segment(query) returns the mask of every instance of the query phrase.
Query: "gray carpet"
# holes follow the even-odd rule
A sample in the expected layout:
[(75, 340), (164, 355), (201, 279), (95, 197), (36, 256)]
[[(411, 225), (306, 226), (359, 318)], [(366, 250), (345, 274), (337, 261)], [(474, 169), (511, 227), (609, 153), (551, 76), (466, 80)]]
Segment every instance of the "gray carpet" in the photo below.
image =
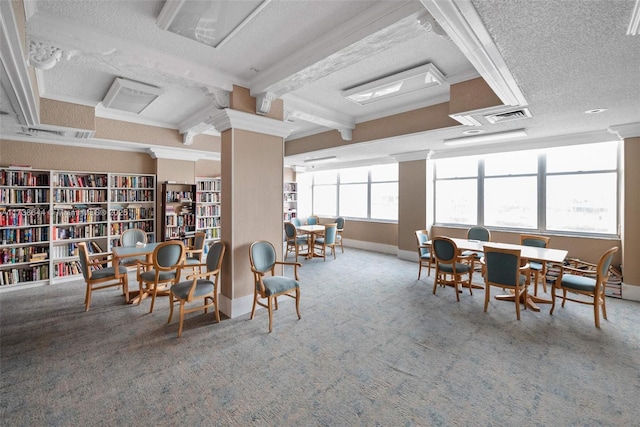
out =
[(608, 298), (608, 319), (596, 330), (590, 307), (571, 304), (550, 316), (547, 305), (538, 313), (522, 311), (522, 320), (516, 322), (514, 304), (492, 300), (487, 314), (483, 312), (484, 291), (464, 292), (458, 304), (452, 288), (441, 288), (432, 296), (431, 277), (417, 281), (417, 264), (386, 255), (348, 248), (335, 259), (306, 261), (300, 271), (302, 287), (301, 320), (297, 320), (292, 299), (283, 300), (274, 315), (274, 331), (269, 335), (267, 312), (261, 309), (253, 321), (248, 315), (214, 324), (212, 314), (193, 313), (186, 320), (182, 338), (176, 339), (177, 321), (167, 325), (168, 303), (162, 298), (153, 314), (148, 314), (149, 300), (138, 307), (126, 305), (116, 288), (95, 292), (90, 312), (83, 312), (83, 282), (1, 293), (1, 346), (0, 413), (3, 426), (146, 425), (392, 426), (507, 425), (591, 426), (600, 425), (621, 426), (640, 425), (640, 303)]

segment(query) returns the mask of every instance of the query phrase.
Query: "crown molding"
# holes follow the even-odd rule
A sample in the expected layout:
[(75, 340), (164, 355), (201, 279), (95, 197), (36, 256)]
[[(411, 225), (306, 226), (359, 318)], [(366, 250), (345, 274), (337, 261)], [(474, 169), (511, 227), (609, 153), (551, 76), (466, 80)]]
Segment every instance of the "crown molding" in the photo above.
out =
[(640, 0), (636, 0), (634, 8), (626, 34), (629, 35), (638, 35), (640, 27)]
[(432, 0), (420, 0), (423, 5), (436, 20), (442, 26), (453, 41), (489, 85), (504, 104), (512, 106), (526, 106), (527, 102), (494, 42), (470, 0), (452, 0), (448, 1)]
[(6, 71), (2, 76), (2, 80), (7, 79), (8, 85), (5, 89), (21, 122), (29, 126), (39, 126), (39, 118), (36, 97), (31, 87), (27, 65), (23, 55), (21, 39), (13, 9), (13, 2), (0, 1), (0, 37), (3, 41), (0, 45), (0, 58), (3, 66)]
[(390, 156), (398, 162), (403, 162), (419, 160), (425, 160), (430, 159), (433, 154), (433, 150), (425, 150), (421, 151), (403, 153), (393, 154)]
[(631, 138), (640, 137), (640, 122), (635, 122), (637, 123), (632, 123), (620, 125), (611, 126), (609, 129), (609, 133), (623, 139)]
[(202, 151), (188, 150), (181, 148), (157, 147), (147, 147), (146, 152), (154, 159), (167, 159), (178, 160), (195, 161), (204, 159), (213, 160), (220, 160), (220, 153), (210, 153)]
[(240, 111), (227, 108), (219, 111), (213, 115), (211, 123), (217, 131), (221, 133), (230, 129), (239, 129), (264, 134), (285, 138), (298, 127), (288, 123), (273, 119)]

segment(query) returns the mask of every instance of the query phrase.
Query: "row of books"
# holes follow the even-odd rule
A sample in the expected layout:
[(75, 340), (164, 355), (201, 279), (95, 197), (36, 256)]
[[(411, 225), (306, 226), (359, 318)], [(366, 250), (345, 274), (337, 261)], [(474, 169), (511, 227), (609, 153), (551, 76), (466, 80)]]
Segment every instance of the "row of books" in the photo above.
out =
[(221, 191), (221, 181), (219, 180), (209, 180), (207, 181), (201, 181), (197, 182), (197, 191)]
[(42, 280), (48, 280), (49, 276), (49, 268), (48, 264), (42, 264), (40, 265), (27, 267), (7, 269), (0, 271), (0, 286)]
[(68, 261), (70, 262), (58, 263), (55, 265), (53, 270), (54, 274), (54, 277), (64, 277), (73, 275), (77, 275), (82, 273), (81, 266), (79, 261)]
[(191, 203), (193, 196), (190, 191), (166, 191), (166, 202), (170, 203), (174, 203), (178, 202), (183, 203)]
[(111, 186), (114, 187), (144, 188), (155, 188), (155, 181), (154, 177), (146, 176), (127, 176), (115, 175), (111, 177)]
[(19, 171), (6, 170), (4, 169), (0, 171), (0, 186), (27, 186), (31, 187), (36, 186), (49, 186), (49, 174), (40, 172), (17, 170)]
[(208, 228), (220, 227), (220, 218), (198, 218), (197, 225), (197, 227), (201, 229)]
[(107, 194), (106, 190), (93, 190), (54, 189), (53, 198), (54, 203), (107, 203)]
[(197, 201), (203, 203), (220, 203), (221, 199), (221, 194), (219, 193), (198, 193), (197, 196)]
[(191, 214), (187, 214), (185, 215), (167, 215), (165, 218), (165, 225), (168, 226), (173, 226), (173, 227), (177, 226), (181, 227), (182, 226), (195, 226), (195, 215)]
[(17, 209), (12, 209), (0, 208), (0, 227), (17, 226), (48, 225), (50, 218), (48, 209), (40, 209), (36, 208), (32, 209), (21, 208)]
[(52, 227), (52, 240), (78, 239), (81, 238), (106, 237), (107, 229), (107, 224), (100, 223), (98, 224), (91, 224), (74, 226), (64, 227)]
[(209, 205), (207, 206), (198, 206), (196, 209), (197, 214), (199, 217), (203, 217), (220, 216), (220, 206), (218, 205)]
[(101, 175), (92, 174), (82, 175), (74, 174), (56, 173), (53, 176), (53, 182), (55, 186), (64, 187), (90, 187), (94, 188), (103, 187), (107, 187), (107, 175)]
[(12, 244), (45, 242), (49, 240), (49, 228), (47, 225), (46, 227), (16, 228), (0, 230), (0, 237), (2, 245)]
[(112, 202), (139, 202), (154, 201), (154, 194), (153, 190), (141, 190), (123, 189), (118, 190), (110, 190), (110, 198)]
[(104, 222), (108, 220), (107, 214), (107, 210), (102, 208), (88, 208), (90, 207), (83, 208), (79, 207), (68, 209), (61, 209), (55, 206), (53, 215), (54, 223), (59, 224), (85, 223), (90, 222)]
[(154, 215), (154, 207), (145, 208), (139, 207), (137, 208), (129, 208), (111, 209), (109, 214), (112, 221), (123, 220), (128, 220), (153, 219)]
[(11, 264), (43, 261), (47, 259), (48, 255), (47, 247), (37, 246), (28, 246), (26, 247), (21, 247), (5, 248), (0, 251), (0, 264)]
[(135, 228), (140, 229), (146, 232), (154, 232), (153, 221), (140, 221), (138, 222), (130, 222), (124, 223), (126, 222), (112, 223), (111, 226), (111, 235), (119, 235), (128, 229)]
[(24, 204), (49, 203), (49, 190), (41, 188), (39, 189), (26, 189), (2, 188), (0, 191), (0, 203), (7, 204)]

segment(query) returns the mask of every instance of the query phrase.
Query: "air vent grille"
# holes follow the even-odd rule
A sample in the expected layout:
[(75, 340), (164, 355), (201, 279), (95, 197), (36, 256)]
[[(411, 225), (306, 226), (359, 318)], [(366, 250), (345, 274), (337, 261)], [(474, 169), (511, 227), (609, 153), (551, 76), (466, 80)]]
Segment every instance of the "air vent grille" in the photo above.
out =
[(501, 113), (484, 116), (488, 122), (493, 124), (498, 123), (515, 120), (523, 119), (532, 117), (530, 111), (526, 108), (520, 109)]

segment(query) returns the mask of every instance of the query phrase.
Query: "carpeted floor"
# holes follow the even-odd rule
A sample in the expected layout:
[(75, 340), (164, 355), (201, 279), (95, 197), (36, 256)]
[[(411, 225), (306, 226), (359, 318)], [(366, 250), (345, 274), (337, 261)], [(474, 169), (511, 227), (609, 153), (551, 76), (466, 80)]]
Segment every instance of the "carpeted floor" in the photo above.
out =
[(608, 298), (608, 319), (596, 330), (590, 307), (571, 304), (550, 316), (548, 305), (539, 313), (524, 310), (518, 323), (513, 304), (491, 300), (488, 313), (483, 313), (483, 289), (470, 296), (466, 290), (457, 303), (452, 288), (440, 288), (434, 297), (430, 277), (417, 281), (417, 265), (392, 256), (349, 248), (336, 259), (304, 261), (300, 271), (302, 287), (301, 320), (297, 319), (292, 299), (283, 300), (274, 315), (274, 331), (269, 335), (267, 312), (261, 309), (253, 321), (248, 315), (214, 324), (212, 313), (189, 315), (182, 338), (176, 339), (177, 322), (167, 325), (168, 305), (163, 298), (152, 315), (148, 314), (149, 300), (138, 306), (127, 306), (116, 289), (95, 292), (90, 312), (83, 312), (83, 282), (1, 293), (0, 417), (3, 426), (169, 425), (270, 426), (468, 426), (472, 425), (627, 426), (640, 424), (640, 303)]

